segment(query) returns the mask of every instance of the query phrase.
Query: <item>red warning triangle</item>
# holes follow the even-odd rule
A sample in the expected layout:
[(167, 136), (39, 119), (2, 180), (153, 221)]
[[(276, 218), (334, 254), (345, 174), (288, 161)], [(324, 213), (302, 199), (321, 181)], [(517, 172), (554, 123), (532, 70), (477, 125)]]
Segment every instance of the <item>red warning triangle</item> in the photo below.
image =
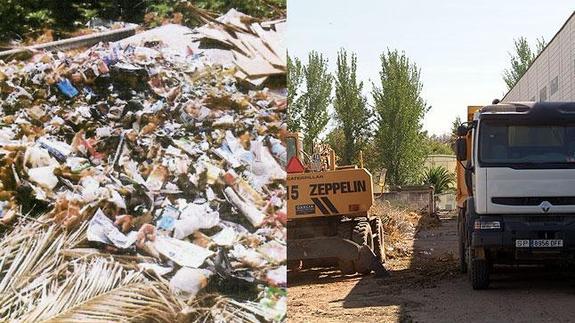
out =
[(305, 167), (304, 166), (299, 159), (295, 156), (293, 156), (289, 161), (286, 167), (286, 172), (289, 173), (302, 173), (305, 171)]

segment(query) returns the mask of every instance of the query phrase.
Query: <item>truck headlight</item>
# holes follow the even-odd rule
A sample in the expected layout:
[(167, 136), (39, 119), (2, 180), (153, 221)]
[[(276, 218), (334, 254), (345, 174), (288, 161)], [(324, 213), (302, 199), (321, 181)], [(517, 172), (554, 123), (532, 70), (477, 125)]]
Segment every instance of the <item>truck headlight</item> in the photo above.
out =
[(474, 225), (474, 229), (479, 230), (486, 230), (497, 229), (501, 229), (501, 225), (500, 221), (487, 221), (475, 220)]

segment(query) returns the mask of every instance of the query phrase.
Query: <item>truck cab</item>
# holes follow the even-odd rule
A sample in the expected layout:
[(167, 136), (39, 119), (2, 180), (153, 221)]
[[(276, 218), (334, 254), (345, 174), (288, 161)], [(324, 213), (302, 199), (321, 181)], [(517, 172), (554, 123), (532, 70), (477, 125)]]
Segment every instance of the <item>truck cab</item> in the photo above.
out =
[(573, 260), (575, 255), (575, 103), (561, 102), (524, 102), (493, 104), (474, 110), (468, 121), (459, 128), (456, 148), (460, 178), (458, 192), (463, 192), (459, 212), (459, 246), (462, 272), (469, 271), (473, 289), (488, 288), (490, 271), (494, 264), (504, 264), (543, 263)]

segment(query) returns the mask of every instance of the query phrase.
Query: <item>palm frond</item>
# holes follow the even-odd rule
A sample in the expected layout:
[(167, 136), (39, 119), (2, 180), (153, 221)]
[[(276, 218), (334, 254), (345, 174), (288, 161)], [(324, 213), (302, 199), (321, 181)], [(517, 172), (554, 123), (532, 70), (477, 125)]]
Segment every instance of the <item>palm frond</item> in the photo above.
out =
[(61, 322), (102, 322), (140, 320), (152, 320), (162, 322), (174, 322), (181, 307), (175, 299), (169, 297), (166, 286), (148, 281), (139, 271), (126, 270), (118, 263), (110, 259), (102, 258), (97, 258), (91, 261), (80, 261), (74, 264), (72, 271), (65, 277), (52, 285), (49, 293), (45, 294), (33, 309), (29, 313), (19, 318), (24, 321)]
[(455, 182), (455, 178), (454, 174), (449, 172), (445, 167), (441, 166), (436, 166), (425, 169), (422, 175), (422, 180), (423, 184), (433, 185), (436, 194), (440, 194), (445, 192), (449, 190)]
[(139, 321), (148, 320), (162, 322), (173, 322), (184, 305), (169, 292), (166, 282), (155, 282), (148, 279), (132, 265), (125, 266), (126, 261), (116, 261), (110, 256), (97, 255), (83, 256), (70, 260), (65, 258), (70, 255), (65, 250), (73, 250), (85, 242), (87, 223), (67, 233), (47, 219), (43, 223), (33, 222), (18, 226), (0, 241), (0, 317), (10, 321), (31, 322), (51, 321), (56, 322), (84, 322)]
[(238, 301), (225, 296), (213, 294), (207, 294), (195, 299), (189, 307), (184, 311), (187, 311), (190, 319), (195, 322), (230, 322), (253, 323), (268, 321), (266, 317), (268, 313), (257, 303), (248, 301)]
[(53, 273), (61, 264), (61, 258), (57, 256), (59, 250), (66, 242), (66, 236), (58, 234), (56, 226), (45, 226), (34, 223), (30, 223), (15, 230), (5, 237), (0, 244), (0, 316), (4, 317), (9, 313), (16, 315), (26, 311), (27, 303), (37, 295), (42, 292), (53, 278)]

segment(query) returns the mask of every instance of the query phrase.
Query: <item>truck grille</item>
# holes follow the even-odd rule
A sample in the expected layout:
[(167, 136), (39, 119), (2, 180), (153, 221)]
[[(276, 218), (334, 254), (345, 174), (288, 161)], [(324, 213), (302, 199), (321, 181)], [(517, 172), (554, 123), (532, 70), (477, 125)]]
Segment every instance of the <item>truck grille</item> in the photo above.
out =
[(503, 205), (518, 206), (535, 206), (540, 205), (543, 201), (547, 201), (553, 205), (575, 205), (575, 196), (568, 196), (564, 197), (492, 197), (492, 203), (497, 204)]
[(544, 216), (536, 216), (530, 215), (532, 216), (527, 216), (523, 217), (523, 221), (531, 223), (559, 223), (564, 221), (564, 217), (562, 216), (548, 216), (550, 215)]

